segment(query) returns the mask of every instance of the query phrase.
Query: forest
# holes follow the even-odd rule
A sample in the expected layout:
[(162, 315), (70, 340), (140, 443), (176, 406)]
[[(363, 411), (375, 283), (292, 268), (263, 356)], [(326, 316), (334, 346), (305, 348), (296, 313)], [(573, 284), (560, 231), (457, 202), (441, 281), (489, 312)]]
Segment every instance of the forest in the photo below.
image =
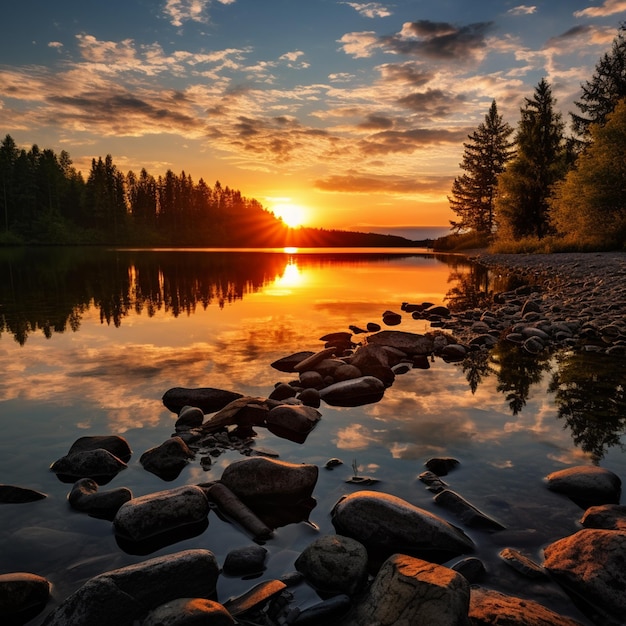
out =
[(125, 174), (117, 168), (111, 155), (93, 160), (86, 180), (73, 166), (69, 153), (64, 150), (57, 154), (50, 148), (41, 149), (35, 144), (28, 150), (19, 148), (8, 133), (0, 144), (0, 245), (107, 245), (153, 247), (275, 247), (295, 246), (396, 247), (424, 245), (428, 242), (413, 242), (397, 236), (311, 228), (291, 229), (254, 199), (243, 196), (241, 192), (217, 182), (211, 187), (201, 177), (196, 183), (183, 170), (179, 176), (170, 170), (156, 177), (142, 169), (138, 176), (132, 170)]

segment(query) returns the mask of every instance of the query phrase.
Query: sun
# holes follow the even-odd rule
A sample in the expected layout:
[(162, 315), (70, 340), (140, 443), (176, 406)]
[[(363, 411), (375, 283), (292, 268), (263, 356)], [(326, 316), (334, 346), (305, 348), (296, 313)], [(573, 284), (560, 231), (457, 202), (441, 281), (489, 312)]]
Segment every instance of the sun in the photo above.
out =
[(272, 208), (272, 211), (276, 217), (282, 219), (285, 225), (291, 228), (296, 228), (302, 225), (306, 221), (307, 215), (306, 209), (301, 205), (285, 201), (274, 204)]

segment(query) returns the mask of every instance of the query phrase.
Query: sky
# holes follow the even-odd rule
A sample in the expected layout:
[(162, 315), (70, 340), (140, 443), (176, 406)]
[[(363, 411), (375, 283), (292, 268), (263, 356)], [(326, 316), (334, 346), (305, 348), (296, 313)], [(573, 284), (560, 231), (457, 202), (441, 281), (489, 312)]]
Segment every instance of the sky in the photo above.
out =
[(109, 154), (121, 172), (146, 170), (157, 177), (170, 170), (235, 188), (278, 214), (298, 213), (308, 226), (387, 232), (392, 227), (447, 226), (454, 217), (446, 200), (463, 154), (463, 141), (483, 121), (493, 99), (505, 120), (516, 128), (520, 108), (542, 77), (548, 80), (567, 125), (582, 83), (591, 78), (599, 58), (609, 50), (621, 22), (626, 20), (626, 0), (547, 0), (527, 4), (492, 0), (402, 0), (374, 2), (331, 0), (73, 0), (21, 0), (3, 8), (3, 32), (0, 41), (0, 137), (10, 134), (19, 146), (68, 151), (75, 167), (87, 176), (92, 158)]

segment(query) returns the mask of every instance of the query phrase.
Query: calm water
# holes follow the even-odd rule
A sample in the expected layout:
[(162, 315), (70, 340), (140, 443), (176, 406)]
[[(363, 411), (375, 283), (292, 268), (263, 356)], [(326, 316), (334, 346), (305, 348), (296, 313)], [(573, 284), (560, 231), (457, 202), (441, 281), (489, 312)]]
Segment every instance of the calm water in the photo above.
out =
[[(250, 544), (250, 538), (212, 513), (205, 533), (143, 556), (128, 554), (116, 543), (111, 524), (71, 510), (66, 500), (71, 485), (60, 482), (48, 469), (79, 436), (122, 434), (134, 450), (129, 466), (105, 488), (128, 486), (136, 496), (181, 485), (218, 479), (226, 465), (242, 458), (236, 451), (225, 452), (207, 472), (195, 460), (173, 481), (167, 483), (141, 468), (139, 456), (172, 435), (175, 416), (161, 404), (161, 396), (170, 387), (218, 387), (256, 396), (267, 396), (276, 382), (291, 377), (270, 368), (270, 362), (295, 351), (322, 349), (321, 335), (379, 321), (385, 309), (399, 311), (402, 301), (444, 303), (452, 289), (469, 303), (477, 303), (476, 290), (499, 290), (507, 285), (459, 257), (410, 252), (307, 253), (236, 251), (143, 251), (63, 250), (0, 250), (0, 482), (42, 490), (49, 497), (36, 503), (0, 506), (0, 572), (31, 571), (52, 580), (54, 601), (32, 624), (40, 623), (51, 607), (95, 574), (151, 557), (193, 547), (212, 549), (221, 564), (229, 549)], [(462, 465), (444, 479), (453, 489), (508, 527), (506, 531), (490, 534), (467, 529), (489, 571), (484, 585), (532, 598), (585, 622), (554, 584), (527, 582), (499, 561), (497, 552), (508, 545), (541, 562), (543, 545), (577, 530), (582, 511), (567, 499), (547, 491), (541, 481), (548, 472), (593, 460), (626, 478), (626, 456), (619, 444), (624, 442), (624, 406), (614, 406), (625, 376), (622, 364), (590, 361), (591, 357), (563, 355), (558, 359), (519, 358), (517, 351), (498, 348), (484, 360), (457, 366), (435, 359), (428, 370), (414, 370), (398, 378), (379, 403), (352, 408), (321, 407), (322, 419), (303, 445), (258, 429), (257, 445), (276, 451), (282, 460), (322, 465), (333, 456), (346, 463), (332, 472), (321, 468), (310, 522), (280, 527), (266, 546), (269, 552), (265, 577), (276, 577), (292, 570), (295, 556), (321, 533), (333, 533), (329, 512), (339, 497), (358, 488), (347, 483), (355, 459), (361, 473), (381, 479), (373, 488), (396, 495), (461, 524), (437, 505), (417, 477), (430, 456), (455, 456)], [(221, 577), (218, 593), (221, 602), (258, 582)], [(405, 315), (400, 330), (425, 332), (428, 324)], [(303, 587), (295, 595), (305, 605), (318, 600), (313, 592)], [(569, 384), (557, 394), (548, 389), (555, 374)]]

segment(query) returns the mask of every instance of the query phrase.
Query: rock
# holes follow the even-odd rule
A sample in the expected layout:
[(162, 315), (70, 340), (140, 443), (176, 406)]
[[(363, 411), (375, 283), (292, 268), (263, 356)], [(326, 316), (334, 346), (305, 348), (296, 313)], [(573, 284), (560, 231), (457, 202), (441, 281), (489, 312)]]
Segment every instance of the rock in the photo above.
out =
[(224, 390), (212, 388), (188, 388), (177, 387), (167, 390), (162, 398), (163, 403), (169, 410), (178, 414), (183, 407), (187, 405), (200, 408), (206, 414), (218, 411), (235, 399), (242, 397), (242, 394)]
[(342, 344), (349, 343), (352, 338), (352, 334), (345, 331), (340, 331), (336, 332), (330, 333), (323, 335), (325, 336), (320, 337), (320, 341), (331, 343)]
[[(607, 614), (621, 622), (626, 611), (626, 567), (626, 532), (610, 530), (584, 529), (547, 546), (544, 550), (544, 567), (565, 589), (579, 597), (593, 607), (600, 616)], [(601, 623), (609, 623), (605, 618)]]
[(449, 471), (455, 468), (459, 465), (459, 460), (449, 457), (434, 457), (429, 459), (425, 463), (425, 467), (438, 476), (443, 476), (447, 475)]
[(377, 332), (381, 331), (381, 327), (378, 323), (372, 322), (368, 322), (366, 326), (366, 330), (369, 332)]
[(87, 450), (73, 453), (59, 459), (52, 464), (50, 468), (52, 472), (56, 473), (60, 478), (65, 477), (73, 482), (79, 478), (91, 478), (99, 482), (109, 480), (119, 472), (127, 467), (126, 463), (106, 450), (101, 448), (91, 450)]
[(448, 488), (448, 485), (443, 481), (433, 472), (429, 471), (425, 471), (418, 476), (419, 480), (425, 483), (428, 490), (434, 493), (438, 493)]
[(343, 594), (339, 594), (311, 606), (301, 611), (297, 608), (298, 614), (290, 623), (290, 626), (318, 626), (321, 624), (334, 624), (339, 623), (341, 617), (346, 614), (352, 604), (349, 596)]
[(297, 389), (288, 384), (284, 383), (278, 383), (268, 397), (270, 399), (281, 401), (286, 399), (295, 397), (297, 394)]
[(474, 584), (484, 577), (486, 570), (482, 561), (475, 557), (467, 557), (455, 563), (450, 568), (458, 572), (466, 578), (470, 584)]
[(266, 417), (271, 407), (278, 405), (279, 402), (260, 397), (246, 396), (242, 396), (229, 403), (207, 420), (202, 426), (202, 432), (214, 432), (231, 425), (246, 426), (264, 426)]
[(20, 624), (25, 623), (41, 612), (48, 601), (50, 594), (50, 584), (47, 579), (35, 574), (23, 572), (12, 572), (0, 574), (0, 619), (3, 623)]
[(199, 486), (187, 485), (134, 498), (122, 505), (115, 516), (113, 523), (116, 534), (135, 542), (142, 541), (160, 534), (188, 525), (196, 524), (205, 520), (209, 512), (209, 506), (207, 498), (203, 490)]
[(530, 354), (537, 355), (545, 349), (545, 344), (540, 338), (536, 337), (530, 337), (523, 341), (523, 349)]
[(365, 597), (342, 623), (342, 626), (371, 626), (375, 624), (423, 624), (431, 626), (467, 625), (470, 596), (469, 584), (464, 577), (451, 569), (402, 554), (395, 554), (384, 562)]
[(253, 457), (248, 459), (232, 463), (223, 472), (221, 482), (253, 509), (255, 504), (267, 504), (273, 502), (295, 501), (310, 497), (316, 484), (318, 476), (318, 466), (310, 464), (296, 464), (260, 457)]
[(451, 313), (447, 306), (440, 305), (433, 305), (423, 310), (423, 313), (427, 316), (436, 316), (445, 318), (450, 317)]
[(315, 366), (324, 360), (335, 355), (336, 349), (335, 347), (329, 347), (315, 353), (301, 361), (294, 366), (294, 370), (299, 373), (311, 370), (315, 370)]
[(512, 548), (505, 548), (499, 552), (500, 558), (511, 567), (525, 576), (532, 579), (540, 579), (547, 578), (545, 570), (539, 565), (526, 556), (522, 554), (518, 551)]
[(626, 505), (607, 504), (590, 507), (586, 510), (581, 520), (581, 524), (587, 528), (605, 529), (626, 531)]
[(141, 465), (148, 471), (166, 480), (174, 480), (180, 473), (187, 464), (189, 460), (196, 456), (179, 436), (175, 436), (164, 442), (158, 446), (150, 449), (143, 453), (140, 458)]
[(302, 443), (306, 437), (315, 427), (318, 422), (321, 418), (321, 413), (312, 407), (304, 405), (285, 405), (276, 406), (267, 413), (266, 424), (269, 431), (273, 433)]
[(292, 373), (296, 371), (295, 366), (302, 361), (315, 353), (311, 351), (301, 351), (279, 359), (271, 363), (271, 367), (280, 371), (288, 373)]
[(99, 492), (98, 484), (93, 480), (89, 478), (83, 478), (76, 482), (68, 496), (69, 504), (76, 510), (88, 513), (94, 517), (112, 520), (119, 509), (124, 503), (132, 499), (132, 493), (128, 488), (122, 487), (111, 490)]
[(197, 428), (201, 426), (204, 420), (204, 413), (199, 407), (185, 406), (179, 411), (178, 418), (175, 423), (175, 428), (176, 430), (188, 428)]
[(338, 367), (333, 373), (333, 377), (335, 382), (339, 382), (352, 379), (358, 378), (362, 376), (363, 374), (360, 369), (353, 364), (349, 363), (345, 363)]
[(395, 348), (410, 356), (431, 354), (433, 350), (433, 340), (431, 336), (401, 331), (384, 330), (372, 335), (368, 336), (367, 341), (369, 343), (381, 344)]
[(300, 372), (299, 379), (300, 384), (304, 388), (308, 388), (321, 389), (324, 385), (324, 380), (322, 374), (316, 371), (310, 370), (308, 371)]
[(382, 320), (385, 325), (389, 326), (393, 326), (401, 324), (402, 316), (396, 312), (390, 311), (385, 311), (382, 316)]
[(126, 463), (131, 458), (132, 452), (130, 447), (126, 439), (120, 436), (114, 435), (105, 435), (103, 436), (87, 436), (77, 439), (72, 445), (68, 452), (68, 456), (78, 452), (89, 451), (100, 449), (106, 450)]
[(321, 400), (319, 391), (315, 389), (305, 389), (299, 393), (297, 397), (304, 405), (309, 406), (313, 408), (320, 408)]
[(441, 353), (442, 358), (447, 362), (455, 362), (462, 361), (467, 355), (467, 351), (465, 347), (459, 344), (448, 344), (442, 348)]
[(366, 548), (359, 542), (351, 538), (338, 535), (324, 535), (305, 548), (295, 561), (296, 569), (301, 572), (312, 586), (324, 594), (336, 595), (342, 593), (351, 596), (362, 589), (367, 579), (368, 556)]
[(462, 531), (441, 518), (404, 500), (389, 494), (364, 490), (344, 497), (337, 502), (332, 511), (332, 522), (337, 532), (354, 538), (362, 543), (369, 549), (386, 553), (401, 551), (413, 554), (435, 556), (442, 554), (448, 556), (466, 553), (473, 550), (473, 542)]
[(230, 626), (236, 623), (226, 608), (221, 604), (215, 601), (202, 598), (180, 598), (165, 603), (149, 612), (147, 616), (142, 622), (142, 626)]
[(89, 580), (47, 617), (44, 624), (48, 626), (111, 626), (133, 626), (136, 620), (141, 620), (148, 611), (178, 598), (211, 598), (215, 594), (219, 568), (213, 553), (207, 550), (195, 549), (159, 557), (101, 574)]
[(34, 490), (22, 487), (4, 484), (0, 484), (0, 504), (13, 504), (33, 502), (48, 497), (44, 493)]
[(376, 344), (366, 344), (358, 349), (353, 356), (351, 360), (351, 365), (357, 368), (361, 372), (362, 376), (372, 376), (382, 381), (387, 387), (393, 383), (395, 376), (392, 370), (389, 355), (384, 346)]
[(475, 528), (496, 531), (506, 529), (503, 525), (487, 515), (475, 507), (455, 492), (449, 489), (444, 489), (434, 497), (434, 501), (452, 511), (466, 525)]
[(553, 491), (565, 494), (576, 503), (583, 508), (594, 505), (619, 503), (621, 492), (621, 481), (619, 477), (608, 469), (595, 466), (577, 466), (551, 473), (545, 479), (548, 488)]
[(224, 604), (230, 614), (235, 617), (258, 607), (276, 595), (282, 592), (287, 587), (287, 583), (277, 580), (269, 580), (257, 584), (253, 588), (238, 596), (227, 600)]
[(497, 591), (475, 586), (471, 588), (469, 615), (472, 626), (494, 626), (498, 625), (517, 626), (580, 626), (580, 623), (570, 618), (560, 615), (532, 600), (519, 598), (501, 593)]
[(231, 550), (226, 556), (223, 567), (224, 574), (231, 576), (243, 576), (257, 574), (261, 573), (265, 568), (264, 564), (267, 553), (267, 549), (261, 546), (255, 544)]
[(320, 397), (328, 404), (332, 406), (358, 406), (370, 403), (378, 402), (383, 397), (386, 388), (384, 383), (378, 378), (371, 376), (363, 376), (359, 378), (338, 382), (330, 385), (320, 391)]

